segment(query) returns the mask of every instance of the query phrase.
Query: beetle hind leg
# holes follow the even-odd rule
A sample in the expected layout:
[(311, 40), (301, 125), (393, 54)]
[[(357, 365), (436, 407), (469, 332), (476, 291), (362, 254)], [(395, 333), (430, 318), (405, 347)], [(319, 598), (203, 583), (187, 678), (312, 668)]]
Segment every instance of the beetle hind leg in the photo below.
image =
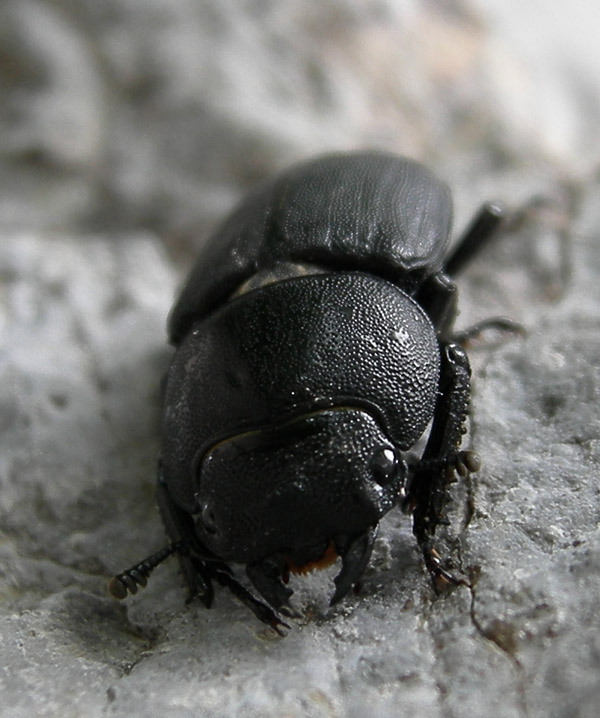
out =
[(444, 263), (444, 272), (451, 276), (456, 276), (494, 237), (506, 220), (508, 212), (502, 204), (493, 202), (488, 202), (483, 204), (468, 227), (458, 241), (455, 247)]
[(495, 316), (480, 321), (464, 330), (453, 333), (453, 340), (462, 347), (466, 347), (478, 341), (487, 332), (492, 331), (499, 338), (499, 342), (502, 342), (504, 338), (508, 339), (512, 337), (525, 335), (526, 330), (523, 325), (507, 317)]

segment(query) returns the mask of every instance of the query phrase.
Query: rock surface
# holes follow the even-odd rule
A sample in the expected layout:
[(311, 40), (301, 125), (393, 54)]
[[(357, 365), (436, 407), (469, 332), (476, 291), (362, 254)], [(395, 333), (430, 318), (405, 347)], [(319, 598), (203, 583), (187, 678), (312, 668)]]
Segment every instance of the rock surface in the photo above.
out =
[[(600, 702), (600, 499), (598, 487), (600, 456), (600, 256), (599, 107), (600, 54), (593, 32), (598, 13), (592, 0), (573, 1), (567, 18), (547, 12), (547, 4), (472, 0), (451, 2), (239, 2), (140, 0), (5, 0), (0, 9), (0, 386), (0, 716), (177, 716), (393, 716), (545, 718), (595, 718)], [(159, 380), (170, 359), (163, 326), (185, 263), (212, 224), (246, 188), (273, 170), (320, 150), (381, 146), (424, 160), (453, 186), (460, 229), (483, 198), (501, 197), (515, 207), (535, 195), (552, 200), (533, 207), (461, 277), (460, 329), (488, 315), (507, 314), (527, 327), (524, 338), (472, 348), (474, 383), (469, 441), (483, 457), (483, 469), (456, 487), (450, 526), (440, 543), (473, 584), (436, 597), (425, 575), (406, 518), (396, 511), (386, 518), (360, 593), (328, 611), (332, 572), (293, 582), (304, 616), (282, 640), (222, 590), (210, 612), (186, 599), (174, 560), (157, 569), (146, 590), (120, 605), (105, 595), (105, 578), (165, 544), (154, 502), (154, 467), (159, 445)]]

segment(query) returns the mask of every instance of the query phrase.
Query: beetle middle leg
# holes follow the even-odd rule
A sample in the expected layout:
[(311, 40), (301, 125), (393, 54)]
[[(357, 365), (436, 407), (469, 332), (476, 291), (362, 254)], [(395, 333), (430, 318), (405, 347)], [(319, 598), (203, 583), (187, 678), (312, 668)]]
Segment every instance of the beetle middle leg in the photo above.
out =
[(462, 346), (467, 346), (469, 342), (490, 330), (505, 335), (524, 334), (523, 326), (506, 317), (493, 317), (485, 319), (458, 333), (453, 331), (453, 325), (456, 314), (457, 293), (454, 277), (466, 268), (474, 257), (496, 237), (511, 217), (503, 205), (496, 203), (485, 203), (479, 210), (446, 259), (441, 270), (427, 278), (419, 288), (416, 299), (426, 311), (439, 335)]
[(451, 276), (455, 276), (468, 265), (472, 258), (482, 250), (494, 237), (508, 216), (506, 208), (498, 203), (489, 202), (484, 203), (458, 241), (455, 247), (444, 263), (444, 272)]
[(455, 247), (443, 264), (442, 270), (430, 276), (420, 285), (415, 299), (426, 311), (438, 333), (444, 336), (449, 336), (456, 314), (457, 292), (453, 277), (460, 273), (476, 254), (480, 252), (494, 237), (505, 220), (506, 212), (503, 206), (493, 203), (485, 203), (476, 215), (471, 224), (459, 239)]
[(464, 583), (464, 579), (457, 579), (443, 569), (439, 556), (431, 544), (436, 528), (443, 520), (443, 512), (447, 497), (447, 486), (454, 480), (455, 474), (478, 469), (478, 461), (475, 453), (459, 451), (468, 407), (470, 391), (470, 368), (466, 354), (457, 344), (441, 344), (441, 366), (439, 393), (430, 434), (421, 459), (416, 465), (408, 487), (404, 506), (413, 512), (413, 530), (436, 589), (443, 583)]

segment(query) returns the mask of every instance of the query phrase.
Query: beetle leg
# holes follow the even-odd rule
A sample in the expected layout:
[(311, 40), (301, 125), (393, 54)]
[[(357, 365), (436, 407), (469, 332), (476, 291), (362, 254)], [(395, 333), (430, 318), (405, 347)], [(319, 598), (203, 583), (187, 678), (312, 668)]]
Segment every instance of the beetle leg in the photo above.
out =
[(467, 347), (473, 340), (477, 341), (484, 333), (491, 330), (499, 335), (500, 342), (504, 337), (508, 338), (515, 335), (525, 336), (526, 330), (522, 325), (507, 317), (490, 317), (479, 322), (458, 333), (453, 333), (453, 340), (462, 346)]
[(289, 605), (289, 599), (294, 592), (283, 584), (283, 579), (286, 574), (287, 565), (283, 557), (271, 557), (264, 560), (247, 564), (246, 572), (251, 582), (272, 608), (291, 617), (300, 617)]
[(442, 569), (439, 558), (430, 544), (436, 528), (442, 520), (442, 514), (447, 496), (447, 487), (454, 479), (455, 474), (479, 468), (476, 456), (466, 452), (459, 452), (469, 401), (470, 369), (466, 353), (456, 344), (442, 345), (439, 390), (431, 431), (421, 460), (417, 465), (409, 483), (405, 504), (413, 510), (413, 530), (423, 554), (428, 569), (437, 588), (440, 582), (458, 582)]
[(507, 217), (507, 212), (504, 206), (498, 203), (489, 202), (482, 205), (469, 226), (465, 231), (444, 263), (444, 272), (451, 276), (458, 274), (492, 239)]
[[(452, 335), (451, 329), (456, 315), (456, 303), (457, 299), (456, 286), (453, 279), (494, 237), (506, 219), (507, 211), (502, 205), (495, 203), (485, 203), (475, 216), (471, 224), (459, 239), (455, 247), (444, 263), (441, 271), (428, 277), (418, 289), (415, 299), (424, 308), (440, 336), (448, 338)], [(474, 328), (473, 332), (468, 331), (457, 337), (452, 337), (453, 341), (462, 342), (486, 328), (504, 329), (508, 320), (494, 318), (481, 324), (480, 328)]]
[(272, 609), (271, 607), (258, 600), (228, 572), (224, 572), (218, 567), (208, 567), (214, 578), (223, 586), (229, 589), (243, 604), (249, 608), (260, 621), (270, 626), (281, 636), (285, 635), (281, 628), (289, 629), (291, 627), (281, 620)]
[[(200, 542), (195, 532), (193, 520), (173, 502), (163, 480), (159, 463), (156, 495), (160, 512), (168, 534), (177, 544), (181, 568), (189, 591), (187, 602), (198, 597), (208, 609), (212, 604), (214, 597), (213, 580), (227, 588), (263, 622), (269, 625), (282, 636), (282, 628), (290, 628), (280, 620), (272, 609), (255, 598), (233, 577), (227, 564), (217, 559)], [(293, 617), (294, 613), (290, 608), (289, 614)]]
[(463, 577), (457, 577), (443, 568), (440, 557), (438, 553), (428, 540), (424, 540), (421, 544), (422, 553), (426, 567), (432, 579), (434, 589), (436, 593), (445, 586), (450, 585), (460, 585), (469, 586), (468, 582)]
[(342, 568), (334, 580), (336, 588), (333, 596), (330, 601), (330, 606), (338, 603), (359, 580), (370, 558), (377, 533), (377, 525), (347, 542), (335, 541), (336, 549), (342, 560)]
[(428, 277), (419, 288), (415, 297), (417, 303), (421, 305), (426, 312), (438, 334), (445, 337), (450, 334), (453, 322), (456, 314), (457, 294), (457, 287), (451, 278), (443, 272), (439, 272)]
[(465, 347), (473, 340), (477, 340), (481, 335), (490, 330), (497, 333), (501, 339), (516, 335), (523, 335), (525, 331), (524, 327), (515, 321), (505, 317), (493, 317), (485, 319), (458, 333), (454, 332), (452, 328), (456, 312), (457, 291), (454, 281), (446, 274), (440, 272), (431, 276), (421, 285), (416, 296), (416, 300), (425, 310), (436, 330), (439, 337)]

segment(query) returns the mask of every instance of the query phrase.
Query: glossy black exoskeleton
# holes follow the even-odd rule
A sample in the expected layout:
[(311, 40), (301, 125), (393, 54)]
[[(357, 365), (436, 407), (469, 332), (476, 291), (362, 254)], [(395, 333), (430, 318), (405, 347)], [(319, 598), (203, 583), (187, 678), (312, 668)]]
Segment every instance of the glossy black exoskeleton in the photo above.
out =
[[(434, 581), (458, 581), (445, 571), (431, 543), (453, 475), (478, 470), (476, 454), (460, 450), (470, 395), (470, 370), (467, 357), (452, 331), (457, 297), (453, 277), (485, 243), (503, 220), (502, 209), (486, 204), (452, 252), (448, 254), (452, 209), (449, 189), (420, 164), (384, 153), (367, 152), (328, 156), (295, 166), (259, 187), (226, 220), (206, 244), (169, 318), (169, 333), (176, 350), (165, 381), (162, 447), (157, 486), (158, 504), (172, 545), (112, 579), (108, 588), (118, 599), (144, 585), (149, 572), (170, 553), (178, 553), (191, 595), (211, 605), (214, 580), (228, 587), (263, 620), (278, 629), (282, 624), (276, 612), (290, 615), (288, 579), (290, 572), (302, 572), (342, 558), (332, 603), (340, 600), (359, 579), (369, 559), (380, 519), (397, 505), (412, 514), (414, 532)], [(265, 602), (259, 601), (234, 578), (228, 563), (245, 563), (248, 578)], [(430, 425), (429, 434), (420, 459), (412, 461), (406, 456)]]

